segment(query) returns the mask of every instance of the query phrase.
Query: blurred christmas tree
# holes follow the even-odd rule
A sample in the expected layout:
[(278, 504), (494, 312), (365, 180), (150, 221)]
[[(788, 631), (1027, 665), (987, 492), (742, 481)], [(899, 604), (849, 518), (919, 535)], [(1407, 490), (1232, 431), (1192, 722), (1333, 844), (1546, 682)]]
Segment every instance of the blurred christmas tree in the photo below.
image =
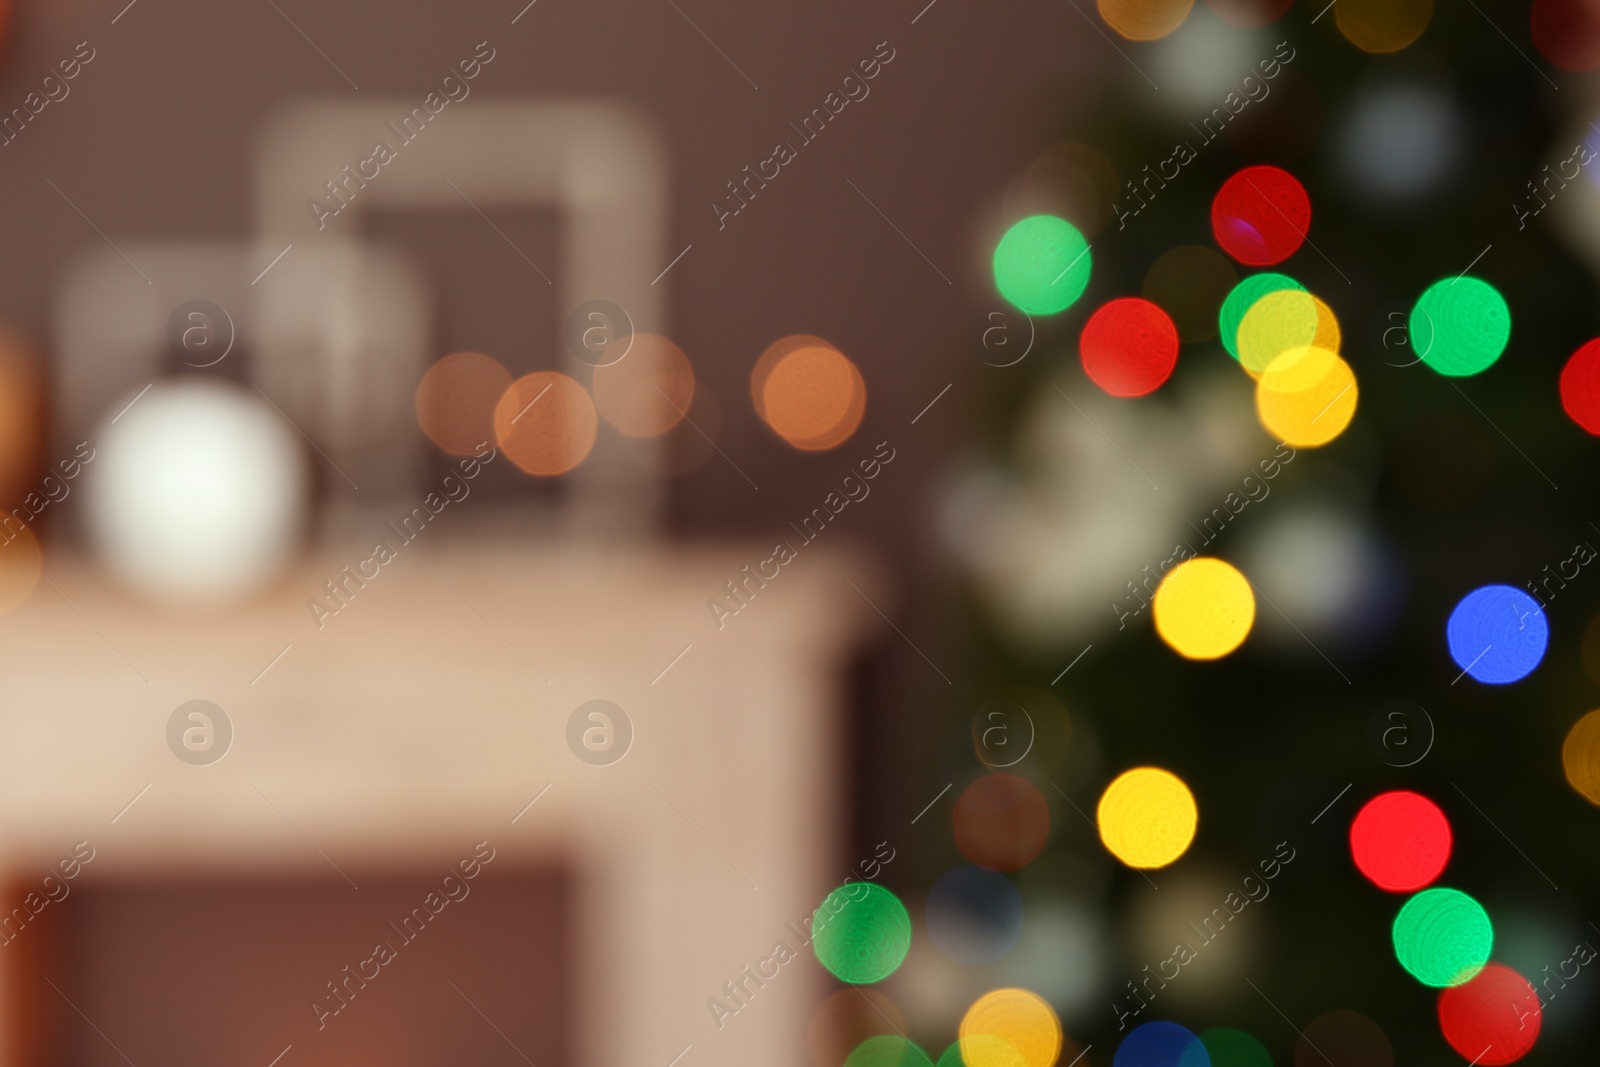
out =
[[(1068, 221), (1086, 243), (1055, 279), (1006, 278), (1006, 255), (996, 257), (1001, 301), (974, 314), (992, 404), (988, 439), (945, 508), (947, 536), (972, 573), (970, 651), (942, 730), (931, 734), (914, 781), (954, 785), (934, 812), (952, 829), (941, 852), (925, 849), (898, 869), (923, 936), (883, 992), (904, 1011), (904, 1030), (938, 1054), (968, 1011), (1007, 1011), (1020, 1036), (1009, 1052), (964, 1045), (969, 1060), (1034, 1064), (1026, 1005), (984, 1006), (984, 991), (1021, 986), (1050, 1002), (1066, 1030), (1058, 1060), (1129, 1065), (1272, 1062), (1360, 1067), (1472, 1061), (1451, 1046), (1484, 1039), (1480, 1062), (1572, 1063), (1600, 1037), (1593, 902), (1600, 861), (1587, 845), (1599, 824), (1600, 742), (1572, 727), (1595, 704), (1600, 665), (1599, 509), (1592, 508), (1594, 440), (1579, 421), (1600, 406), (1596, 374), (1569, 374), (1566, 407), (1557, 382), (1570, 355), (1600, 332), (1587, 261), (1600, 264), (1600, 173), (1588, 165), (1600, 140), (1583, 72), (1600, 66), (1600, 16), (1581, 3), (1433, 7), (1431, 0), (1343, 0), (1290, 7), (1290, 0), (1208, 0), (1207, 5), (1101, 0), (1092, 19), (1126, 61), (1122, 77), (1028, 166), (1002, 200), (1004, 227), (1041, 214)], [(1332, 309), (1339, 353), (1359, 386), (1353, 421), (1325, 445), (1286, 447), (1257, 420), (1256, 383), (1218, 338), (1219, 313), (1238, 281), (1278, 271)], [(1370, 799), (1390, 791), (1416, 792), (1444, 817), (1444, 845), (1402, 819), (1396, 856), (1446, 859), (1425, 884), (1461, 891), (1489, 917), (1492, 966), (1463, 993), (1461, 969), (1425, 985), (1396, 919), (1418, 884), (1382, 888), (1352, 860), (1351, 822)], [(1239, 649), (1209, 660), (1187, 659), (1156, 634), (1149, 604), (1166, 573), (1191, 554), (1224, 560), (1248, 582), (1256, 614)], [(1212, 216), (1218, 192), (1245, 167), (1281, 167), (1306, 190), (1312, 221), (1288, 259), (1241, 262)], [(1479, 681), (1507, 647), (1476, 664), (1450, 652), (1446, 622), (1469, 592), (1494, 583), (1525, 592), (1549, 630), (1533, 671), (1510, 685)], [(1171, 379), (1138, 398), (1095, 369), (1084, 328), (1099, 308), (1128, 296), (1148, 299), (1169, 318), (1182, 345)], [(1447, 365), (1438, 313), (1413, 312), (1430, 286), (1463, 301), (1478, 280), (1510, 307), (1510, 344), (1474, 374)], [(1519, 986), (1495, 987), (1505, 966), (1535, 985), (1540, 1000), (1512, 1032), (1499, 1023)], [(1160, 330), (1135, 321), (1111, 340), (1137, 354)], [(1492, 333), (1492, 307), (1462, 310), (1464, 330)], [(1135, 1027), (1159, 1021), (1207, 1034), (1202, 1054), (1176, 1029)], [(1074, 247), (1038, 229), (1017, 248)], [(1087, 287), (1059, 308), (1049, 301), (1081, 276)], [(1143, 766), (1169, 771), (1167, 779), (1118, 777)]]

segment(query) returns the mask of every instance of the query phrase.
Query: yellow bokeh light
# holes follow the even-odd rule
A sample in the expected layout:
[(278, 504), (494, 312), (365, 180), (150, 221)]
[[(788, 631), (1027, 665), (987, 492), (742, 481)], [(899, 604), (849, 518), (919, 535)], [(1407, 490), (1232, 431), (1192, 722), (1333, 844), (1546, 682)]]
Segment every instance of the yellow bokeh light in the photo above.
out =
[(22, 527), (13, 532), (6, 528), (5, 534), (10, 540), (0, 539), (0, 613), (9, 612), (24, 603), (35, 589), (42, 573), (42, 552), (38, 541), (29, 527)]
[(1261, 424), (1276, 438), (1295, 447), (1316, 447), (1330, 442), (1342, 433), (1354, 417), (1358, 396), (1356, 379), (1350, 366), (1330, 350), (1312, 345), (1289, 350), (1276, 358), (1257, 382), (1256, 405)]
[(1050, 1005), (1035, 993), (1019, 988), (1002, 988), (984, 994), (969, 1007), (960, 1024), (958, 1034), (961, 1057), (966, 1067), (1053, 1067), (1062, 1051), (1063, 1033), (1059, 1020)]
[(1433, 0), (1343, 0), (1335, 9), (1335, 19), (1341, 33), (1353, 44), (1365, 52), (1378, 54), (1397, 52), (1412, 44), (1427, 28), (1433, 12)]
[(1138, 41), (1156, 40), (1172, 33), (1187, 19), (1195, 0), (1097, 0), (1098, 11), (1108, 26), (1129, 40)]
[(1235, 650), (1250, 633), (1255, 613), (1254, 596), (1249, 582), (1237, 568), (1212, 557), (1198, 557), (1184, 561), (1167, 573), (1153, 597), (1154, 625), (1161, 638), (1178, 653), (1189, 659), (1206, 660), (1219, 658)]
[(1166, 866), (1182, 856), (1194, 839), (1198, 820), (1197, 806), (1191, 791), (1180, 778), (1161, 768), (1141, 767), (1124, 772), (1107, 787), (1097, 807), (1097, 822), (1102, 842), (1120, 860), (1131, 867), (1148, 869)]
[(1565, 775), (1572, 788), (1593, 804), (1600, 806), (1600, 709), (1587, 713), (1576, 722), (1567, 734), (1562, 747), (1562, 762)]
[(1296, 288), (1269, 292), (1254, 303), (1240, 322), (1237, 337), (1237, 347), (1240, 364), (1258, 380), (1275, 359), (1285, 352), (1298, 347), (1315, 346), (1337, 353), (1341, 342), (1340, 327), (1331, 309), (1314, 295)]

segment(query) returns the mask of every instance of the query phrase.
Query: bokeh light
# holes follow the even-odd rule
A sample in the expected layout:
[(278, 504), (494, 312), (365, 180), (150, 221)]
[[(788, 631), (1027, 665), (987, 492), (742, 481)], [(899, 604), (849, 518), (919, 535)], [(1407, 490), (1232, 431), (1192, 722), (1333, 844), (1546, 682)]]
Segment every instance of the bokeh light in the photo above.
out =
[(26, 526), (13, 530), (10, 526), (0, 527), (0, 614), (14, 610), (27, 600), (38, 584), (42, 571), (42, 551), (32, 529)]
[(1519, 680), (1534, 670), (1543, 658), (1548, 642), (1548, 628), (1543, 609), (1531, 595), (1510, 586), (1496, 584), (1479, 587), (1463, 598), (1452, 612), (1447, 623), (1447, 640), (1451, 657), (1464, 673), (1485, 684), (1508, 684)]
[(1210, 107), (1239, 87), (1237, 73), (1254, 67), (1264, 46), (1258, 34), (1242, 32), (1208, 13), (1187, 20), (1180, 29), (1144, 51), (1150, 53), (1148, 62), (1141, 57), (1140, 66), (1161, 88), (1151, 105), (1163, 106), (1177, 115), (1187, 115)]
[(1229, 260), (1213, 249), (1203, 245), (1184, 245), (1170, 249), (1159, 257), (1146, 274), (1141, 295), (1168, 313), (1183, 343), (1195, 343), (1212, 339), (1218, 335), (1219, 310), (1237, 282), (1237, 274)]
[(1208, 1030), (1199, 1035), (1201, 1041), (1209, 1055), (1211, 1067), (1273, 1067), (1272, 1058), (1263, 1045), (1252, 1035), (1236, 1029), (1221, 1027)]
[(1138, 767), (1125, 772), (1112, 781), (1101, 796), (1096, 813), (1096, 820), (1102, 842), (1109, 851), (1127, 865), (1144, 870), (1166, 866), (1181, 857), (1191, 844), (1197, 831), (1198, 811), (1193, 794), (1182, 779), (1168, 771), (1153, 767)]
[(806, 1033), (812, 1067), (842, 1067), (850, 1053), (871, 1036), (903, 1033), (906, 1023), (899, 1007), (879, 990), (852, 987), (834, 992), (822, 1001), (814, 1011)]
[(895, 894), (883, 886), (869, 882), (852, 882), (831, 891), (813, 915), (812, 946), (818, 960), (829, 972), (842, 981), (854, 984), (871, 984), (882, 980), (895, 971), (905, 959), (911, 941), (911, 924), (908, 912)]
[(792, 334), (781, 337), (765, 348), (754, 365), (750, 375), (751, 401), (756, 412), (763, 422), (767, 421), (765, 397), (765, 386), (773, 370), (791, 353), (808, 348), (836, 348), (824, 338), (808, 334)]
[(1493, 928), (1487, 913), (1477, 901), (1459, 890), (1447, 888), (1430, 888), (1417, 893), (1402, 906), (1393, 924), (1392, 938), (1397, 958), (1404, 969), (1424, 985), (1439, 988), (1462, 984), (1477, 975), (1489, 959), (1493, 944)]
[(517, 467), (530, 475), (557, 476), (576, 468), (589, 454), (597, 437), (598, 417), (590, 394), (575, 380), (559, 372), (541, 371), (522, 376), (507, 388), (494, 409), (494, 432), (500, 448)]
[(1458, 278), (1440, 280), (1428, 288), (1418, 300), (1409, 318), (1410, 342), (1418, 358), (1438, 373), (1453, 377), (1471, 376), (1482, 372), (1499, 359), (1509, 340), (1511, 321), (1507, 303), (1494, 287), (1479, 279), (1464, 275)]
[(1345, 1010), (1334, 1010), (1320, 1015), (1305, 1026), (1294, 1048), (1294, 1067), (1394, 1067), (1394, 1054), (1387, 1035), (1373, 1020), (1357, 1012)]
[(854, 363), (830, 343), (808, 335), (790, 335), (769, 346), (757, 362), (750, 378), (755, 409), (768, 426), (791, 446), (802, 451), (823, 451), (839, 446), (853, 435), (865, 415), (867, 396), (866, 384)]
[(1490, 962), (1470, 981), (1444, 990), (1439, 996), (1438, 1009), (1441, 1030), (1446, 1040), (1456, 1052), (1474, 1064), (1490, 1067), (1512, 1063), (1530, 1052), (1540, 1035), (1542, 1007), (1535, 988), (1513, 968)]
[(1004, 874), (976, 866), (965, 866), (946, 872), (935, 884), (927, 899), (925, 911), (928, 934), (938, 949), (955, 962), (971, 966), (991, 964), (1005, 956), (1016, 943), (1023, 930), (1024, 909), (1022, 895)]
[[(1039, 993), (1063, 1014), (1078, 1015), (1099, 999), (1099, 994), (1109, 976), (1109, 962), (1114, 953), (1111, 943), (1112, 934), (1098, 908), (1055, 894), (1051, 885), (1051, 895), (1042, 900), (1036, 895), (1028, 900), (1023, 935), (1005, 960), (1005, 973), (1009, 981)], [(1080, 877), (1085, 868), (1074, 863), (1064, 872), (1068, 878)], [(1069, 1037), (1062, 1055), (1069, 1060), (1078, 1053)], [(1093, 870), (1109, 869), (1110, 863), (1092, 862)], [(1035, 872), (1030, 871), (1021, 876), (1031, 881)], [(1053, 870), (1046, 878), (1057, 877)]]
[(512, 382), (511, 375), (496, 359), (478, 352), (458, 352), (443, 357), (429, 368), (417, 385), (413, 401), (419, 426), (432, 443), (453, 456), (472, 456), (480, 452), (480, 447), (495, 440), (494, 417), (496, 406)]
[(1036, 994), (1020, 988), (1002, 988), (985, 993), (970, 1006), (962, 1018), (958, 1032), (961, 1055), (967, 1067), (1015, 1067), (1019, 1059), (1022, 1067), (1054, 1067), (1061, 1051), (1064, 1035), (1058, 1018), (1048, 1003)]
[(1175, 651), (1188, 659), (1207, 660), (1219, 658), (1235, 650), (1249, 634), (1256, 613), (1253, 592), (1245, 576), (1227, 562), (1210, 557), (1199, 557), (1183, 561), (1165, 574), (1152, 599), (1154, 624), (1159, 636)]
[(973, 781), (957, 799), (952, 817), (957, 846), (972, 863), (996, 871), (1015, 871), (1036, 859), (1048, 839), (1050, 828), (1049, 810), (1043, 795), (1030, 781), (1011, 774), (997, 773), (982, 776)]
[(1160, 387), (1172, 373), (1178, 358), (1179, 336), (1172, 320), (1158, 307), (1146, 299), (1126, 297), (1113, 300), (1097, 310), (1086, 323), (1080, 339), (1080, 355), (1086, 375), (1110, 395), (1121, 397), (1141, 397)]
[(1337, 354), (1342, 338), (1338, 321), (1326, 303), (1308, 292), (1294, 287), (1266, 292), (1245, 313), (1237, 327), (1237, 357), (1244, 368), (1258, 379), (1281, 354), (1296, 348), (1315, 346)]
[(1024, 312), (1040, 315), (1057, 313), (1072, 305), (1082, 294), (1090, 278), (1093, 260), (1088, 244), (1080, 231), (1064, 219), (1049, 215), (1035, 215), (1021, 220), (1012, 226), (997, 245), (993, 259), (995, 282), (1001, 294)]
[(1309, 198), (1300, 182), (1287, 172), (1275, 166), (1251, 166), (1237, 172), (1224, 183), (1214, 199), (1211, 213), (1213, 233), (1218, 244), (1233, 258), (1246, 265), (1265, 266), (1279, 263), (1294, 253), (1305, 240), (1311, 223), (1311, 207)]
[(1237, 360), (1239, 356), (1238, 345), (1238, 334), (1244, 318), (1265, 295), (1282, 290), (1304, 291), (1304, 287), (1292, 278), (1279, 273), (1266, 272), (1249, 276), (1238, 282), (1226, 296), (1218, 313), (1217, 332), (1227, 352)]
[(1274, 610), (1260, 615), (1257, 633), (1308, 652), (1307, 639), (1320, 645), (1325, 637), (1346, 647), (1375, 647), (1390, 636), (1405, 595), (1392, 550), (1366, 516), (1327, 497), (1287, 505), (1252, 525), (1239, 542), (1238, 565), (1260, 589), (1269, 590)]
[(1433, 0), (1340, 0), (1334, 11), (1337, 26), (1346, 39), (1364, 52), (1379, 54), (1397, 52), (1412, 44), (1427, 28), (1433, 12)]
[(598, 412), (623, 434), (638, 437), (652, 437), (668, 432), (683, 419), (694, 401), (695, 375), (686, 354), (666, 337), (648, 333), (636, 333), (625, 358), (596, 367), (593, 378), (594, 400)]
[(1534, 0), (1530, 16), (1532, 38), (1537, 49), (1544, 57), (1561, 69), (1574, 72), (1592, 71), (1600, 67), (1600, 9), (1590, 0)]
[(164, 601), (198, 606), (221, 604), (262, 588), (290, 563), (303, 524), (309, 486), (302, 440), (287, 420), (257, 393), (215, 378), (188, 378), (155, 383), (134, 405), (137, 389), (117, 399), (107, 412), (107, 420), (91, 436), (97, 456), (83, 468), (83, 504), (90, 539), (103, 563), (127, 586)]
[(1345, 361), (1331, 351), (1314, 345), (1288, 350), (1274, 359), (1258, 381), (1255, 395), (1258, 417), (1263, 427), (1277, 439), (1298, 448), (1320, 447), (1338, 437), (1354, 418), (1359, 392), (1353, 371)]
[(933, 1062), (924, 1050), (904, 1037), (896, 1034), (870, 1036), (854, 1049), (845, 1060), (844, 1067), (932, 1067)]
[(1579, 347), (1567, 361), (1559, 376), (1559, 392), (1562, 407), (1568, 416), (1589, 434), (1600, 435), (1600, 339), (1593, 339)]
[(1191, 11), (1195, 0), (1097, 0), (1098, 9), (1106, 24), (1127, 39), (1134, 41), (1151, 41), (1170, 35), (1181, 26)]
[(1411, 892), (1427, 886), (1441, 874), (1450, 859), (1452, 843), (1451, 829), (1445, 815), (1431, 800), (1411, 791), (1392, 791), (1375, 796), (1361, 808), (1352, 822), (1349, 835), (1353, 860), (1358, 869), (1379, 888), (1394, 892)]
[(1420, 82), (1379, 84), (1362, 93), (1355, 102), (1341, 137), (1340, 163), (1349, 180), (1364, 197), (1383, 205), (1412, 204), (1428, 193), (1439, 189), (1462, 150), (1462, 128), (1448, 88)]
[(1600, 710), (1593, 710), (1578, 719), (1569, 730), (1563, 742), (1561, 754), (1564, 774), (1570, 786), (1591, 803), (1600, 806)]
[(1153, 1021), (1135, 1027), (1122, 1041), (1118, 1047), (1113, 1060), (1114, 1067), (1211, 1067), (1212, 1062), (1207, 1048), (1200, 1038), (1184, 1027), (1175, 1023), (1163, 1021)]

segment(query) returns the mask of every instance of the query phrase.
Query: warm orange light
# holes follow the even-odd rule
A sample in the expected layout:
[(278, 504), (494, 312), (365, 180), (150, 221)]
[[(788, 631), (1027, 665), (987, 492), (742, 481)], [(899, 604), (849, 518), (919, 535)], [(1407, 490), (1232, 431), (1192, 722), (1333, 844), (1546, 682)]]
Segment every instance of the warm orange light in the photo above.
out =
[(818, 338), (796, 335), (778, 341), (765, 352), (752, 373), (752, 390), (758, 412), (773, 430), (794, 448), (806, 451), (822, 451), (836, 447), (853, 435), (865, 414), (866, 386), (855, 364), (835, 348)]
[(1434, 0), (1348, 0), (1336, 8), (1334, 12), (1336, 24), (1345, 37), (1363, 51), (1378, 54), (1398, 52), (1411, 44), (1427, 29), (1433, 12)]
[(600, 414), (625, 435), (640, 437), (653, 437), (667, 432), (685, 418), (695, 395), (695, 377), (687, 356), (671, 341), (658, 335), (641, 333), (635, 335), (627, 355), (619, 361), (598, 367), (594, 372), (594, 399)]
[(426, 436), (443, 451), (458, 456), (471, 456), (495, 437), (494, 413), (497, 404), (512, 381), (510, 374), (493, 358), (477, 352), (458, 352), (441, 358), (424, 374), (415, 391), (415, 407), (419, 425)]
[(1124, 37), (1134, 41), (1147, 41), (1159, 39), (1172, 33), (1187, 19), (1195, 0), (1098, 0), (1099, 13), (1109, 26)]
[(551, 477), (568, 472), (584, 460), (594, 445), (599, 421), (593, 401), (580, 383), (563, 374), (543, 370), (519, 378), (505, 390), (493, 412), (494, 435), (501, 449), (513, 463), (528, 474)]
[(811, 347), (832, 348), (831, 344), (821, 337), (805, 334), (792, 334), (775, 341), (764, 350), (751, 373), (751, 386), (752, 402), (758, 415), (764, 422), (768, 421), (764, 392), (766, 383), (774, 368), (788, 355), (800, 349)]

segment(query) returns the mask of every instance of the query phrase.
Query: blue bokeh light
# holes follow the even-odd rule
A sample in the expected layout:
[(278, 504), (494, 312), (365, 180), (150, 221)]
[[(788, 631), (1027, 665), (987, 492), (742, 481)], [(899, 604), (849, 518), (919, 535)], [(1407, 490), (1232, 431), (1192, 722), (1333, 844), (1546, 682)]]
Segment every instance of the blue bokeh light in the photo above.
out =
[(1539, 602), (1527, 593), (1507, 585), (1487, 585), (1474, 590), (1459, 602), (1448, 620), (1447, 639), (1451, 656), (1464, 673), (1485, 684), (1506, 684), (1520, 680), (1536, 668), (1543, 658), (1548, 642), (1548, 623)]
[(1114, 1067), (1211, 1067), (1211, 1059), (1206, 1047), (1196, 1035), (1180, 1025), (1170, 1022), (1156, 1021), (1137, 1026), (1121, 1043), (1114, 1056)]

